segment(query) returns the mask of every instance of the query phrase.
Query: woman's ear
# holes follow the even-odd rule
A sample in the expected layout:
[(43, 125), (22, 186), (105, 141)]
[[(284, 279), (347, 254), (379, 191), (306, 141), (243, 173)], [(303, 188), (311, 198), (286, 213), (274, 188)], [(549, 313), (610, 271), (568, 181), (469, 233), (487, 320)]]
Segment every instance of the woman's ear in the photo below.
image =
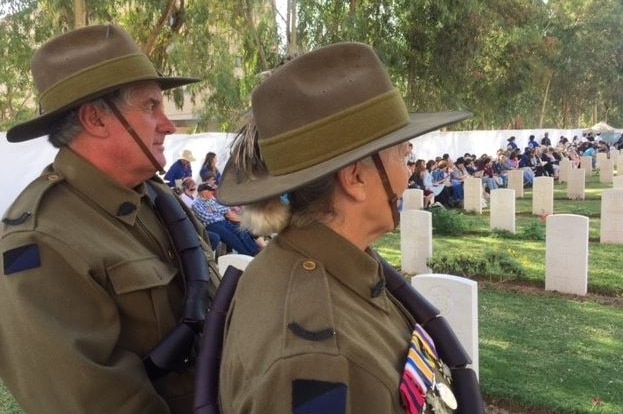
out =
[(337, 174), (337, 179), (340, 186), (345, 195), (356, 201), (364, 201), (367, 197), (368, 186), (370, 182), (369, 169), (362, 160), (349, 165), (339, 170)]

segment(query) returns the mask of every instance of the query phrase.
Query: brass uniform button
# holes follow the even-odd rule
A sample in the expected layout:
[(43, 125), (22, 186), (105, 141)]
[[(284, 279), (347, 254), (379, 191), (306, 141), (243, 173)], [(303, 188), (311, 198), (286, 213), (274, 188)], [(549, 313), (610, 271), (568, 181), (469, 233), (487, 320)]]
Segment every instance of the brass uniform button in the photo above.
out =
[(305, 270), (307, 271), (311, 271), (315, 270), (317, 266), (315, 262), (311, 260), (305, 260), (302, 265)]
[(49, 174), (47, 177), (48, 181), (54, 182), (58, 180), (59, 179), (59, 175), (55, 174)]

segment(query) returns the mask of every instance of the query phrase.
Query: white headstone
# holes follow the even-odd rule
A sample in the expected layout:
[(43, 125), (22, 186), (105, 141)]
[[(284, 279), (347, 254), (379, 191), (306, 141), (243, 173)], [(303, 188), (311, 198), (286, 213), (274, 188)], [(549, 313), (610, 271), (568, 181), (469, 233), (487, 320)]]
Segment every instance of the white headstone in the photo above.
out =
[(585, 197), (585, 180), (586, 170), (581, 168), (579, 169), (574, 169), (570, 170), (569, 175), (569, 179), (567, 187), (567, 198), (574, 200), (583, 200)]
[(533, 184), (532, 205), (532, 214), (542, 216), (553, 214), (553, 187), (554, 181), (553, 177), (542, 176), (538, 177), (535, 177)]
[(623, 188), (623, 175), (618, 175), (614, 177), (613, 178), (613, 188)]
[(585, 170), (586, 174), (585, 178), (587, 178), (591, 176), (593, 170), (592, 161), (592, 157), (590, 156), (582, 156), (581, 159), (581, 163), (580, 168)]
[(559, 182), (566, 182), (568, 181), (569, 171), (571, 170), (572, 166), (572, 165), (571, 161), (567, 158), (562, 158), (559, 163)]
[(438, 274), (424, 274), (412, 277), (411, 284), (436, 307), (440, 310), (440, 315), (447, 320), (461, 343), (472, 360), (471, 368), (479, 375), (478, 294), (477, 282), (469, 279), (452, 275)]
[(424, 194), (423, 190), (419, 189), (408, 189), (403, 193), (402, 200), (402, 210), (421, 210), (423, 207), (423, 200)]
[(600, 219), (601, 223), (600, 228), (600, 242), (604, 243), (623, 244), (623, 189), (619, 188), (615, 189), (608, 189), (603, 191), (601, 202), (601, 214)]
[(524, 174), (522, 169), (515, 169), (508, 172), (508, 188), (515, 190), (515, 197), (519, 198), (523, 198), (524, 194)]
[(464, 210), (470, 212), (475, 212), (478, 214), (482, 214), (482, 196), (483, 190), (481, 178), (467, 177), (464, 181)]
[[(600, 173), (600, 183), (612, 183), (613, 178), (614, 174), (614, 169), (612, 159), (602, 158), (600, 164), (599, 175)], [(606, 155), (605, 153), (602, 154)]]
[(603, 152), (599, 152), (596, 154), (596, 158), (595, 167), (596, 168), (600, 169), (602, 166), (602, 161), (608, 158), (608, 154)]
[(589, 221), (588, 217), (569, 214), (549, 215), (546, 224), (546, 272), (545, 289), (580, 295), (586, 295), (587, 291), (588, 265), (588, 243)]
[(239, 269), (244, 271), (253, 258), (254, 257), (246, 255), (240, 254), (228, 254), (217, 257), (217, 262), (220, 272), (222, 276), (225, 272), (228, 266), (233, 266)]
[(491, 191), (490, 206), (490, 228), (504, 230), (508, 231), (514, 234), (516, 232), (515, 207), (515, 190), (511, 189), (497, 189)]
[(428, 259), (432, 258), (432, 212), (421, 210), (404, 210), (401, 212), (400, 223), (401, 255), (401, 267), (402, 271), (408, 274), (414, 274), (427, 273), (431, 271), (427, 264)]
[(619, 169), (618, 165), (619, 167), (620, 158), (618, 150), (614, 149), (611, 149), (610, 154), (610, 158), (612, 161), (613, 169), (616, 171), (620, 170)]

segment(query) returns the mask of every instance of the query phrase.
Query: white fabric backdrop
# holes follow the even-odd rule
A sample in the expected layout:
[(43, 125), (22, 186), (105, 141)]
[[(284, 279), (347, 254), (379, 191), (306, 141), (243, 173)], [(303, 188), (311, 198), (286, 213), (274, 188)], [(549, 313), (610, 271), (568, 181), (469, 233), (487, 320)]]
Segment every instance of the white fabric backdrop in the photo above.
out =
[[(543, 130), (520, 130), (432, 132), (412, 140), (417, 158), (428, 159), (447, 153), (454, 159), (468, 152), (479, 156), (484, 153), (493, 154), (500, 148), (506, 147), (508, 137), (515, 136), (517, 145), (522, 149), (527, 145), (529, 135), (533, 133), (538, 141), (546, 130), (554, 146), (562, 135), (571, 140), (574, 135), (581, 137), (582, 129), (568, 130), (545, 129)], [(0, 185), (0, 211), (2, 215), (22, 189), (33, 179), (53, 160), (56, 150), (48, 143), (46, 137), (19, 143), (7, 143), (5, 133), (0, 133), (0, 177), (4, 177)], [(219, 168), (222, 169), (227, 159), (231, 134), (217, 133), (206, 133), (190, 135), (175, 134), (167, 137), (165, 153), (169, 164), (177, 160), (184, 149), (190, 149), (197, 160), (192, 163), (194, 177), (198, 178), (199, 170), (206, 153), (211, 151), (217, 154)]]

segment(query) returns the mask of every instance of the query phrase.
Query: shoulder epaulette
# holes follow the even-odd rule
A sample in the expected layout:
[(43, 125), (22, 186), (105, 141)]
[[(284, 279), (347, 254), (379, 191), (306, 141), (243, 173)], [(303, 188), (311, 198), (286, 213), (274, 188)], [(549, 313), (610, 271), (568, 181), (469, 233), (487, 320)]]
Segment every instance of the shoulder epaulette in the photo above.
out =
[(333, 311), (333, 307), (326, 273), (322, 264), (312, 259), (303, 259), (296, 261), (290, 275), (290, 281), (286, 299), (286, 323), (288, 332), (286, 336), (285, 354), (297, 354), (303, 352), (321, 351), (330, 353), (337, 352), (337, 345), (335, 321)]
[(53, 171), (47, 171), (31, 182), (17, 197), (5, 213), (2, 220), (3, 233), (7, 233), (12, 231), (34, 229), (36, 213), (42, 199), (49, 190), (58, 183), (64, 180), (64, 177), (58, 173)]

